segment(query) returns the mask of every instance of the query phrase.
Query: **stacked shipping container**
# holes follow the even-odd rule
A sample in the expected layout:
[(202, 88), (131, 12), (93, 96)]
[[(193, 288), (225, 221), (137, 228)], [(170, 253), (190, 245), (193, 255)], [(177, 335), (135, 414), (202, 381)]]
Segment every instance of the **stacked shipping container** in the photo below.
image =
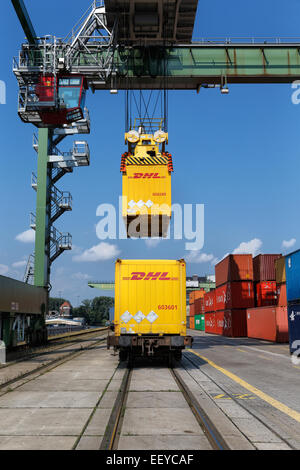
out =
[(298, 250), (285, 257), (286, 290), (287, 301), (288, 305), (288, 316), (289, 334), (290, 352), (300, 355), (300, 250)]
[(254, 273), (254, 277), (256, 288), (256, 302), (257, 308), (247, 310), (247, 323), (248, 337), (268, 340), (275, 342), (288, 342), (287, 304), (285, 296), (284, 269), (284, 258), (279, 254), (259, 255), (253, 259)]
[(253, 270), (254, 276), (255, 294), (256, 306), (259, 307), (276, 305), (277, 301), (276, 275), (275, 268), (275, 261), (281, 258), (281, 254), (262, 254), (253, 258)]
[(215, 289), (205, 294), (204, 298), (204, 302), (205, 320), (204, 319), (205, 332), (210, 333), (215, 333), (216, 329), (216, 320), (215, 316), (216, 302), (216, 291)]
[(190, 328), (193, 329), (204, 330), (203, 324), (204, 326), (204, 318), (202, 319), (204, 315), (204, 301), (205, 289), (201, 289), (193, 291), (189, 294), (189, 311), (190, 315), (189, 320)]
[[(226, 336), (247, 336), (246, 319), (246, 308), (254, 306), (253, 273), (252, 255), (241, 254), (243, 255), (229, 255), (215, 266), (216, 281), (215, 300), (215, 312), (207, 310), (205, 322), (205, 331)], [(209, 298), (207, 298), (207, 304), (211, 303)]]

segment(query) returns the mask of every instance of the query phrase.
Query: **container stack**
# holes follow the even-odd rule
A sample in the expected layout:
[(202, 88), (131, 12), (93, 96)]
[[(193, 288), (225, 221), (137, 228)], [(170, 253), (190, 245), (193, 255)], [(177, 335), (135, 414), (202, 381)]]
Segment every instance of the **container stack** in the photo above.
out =
[(286, 280), (286, 279), (285, 257), (281, 257), (275, 261), (276, 284), (277, 288), (277, 305), (281, 307), (287, 307), (287, 301)]
[(286, 288), (288, 307), (288, 320), (289, 334), (290, 352), (300, 355), (300, 250), (298, 250), (285, 257), (286, 283)]
[(202, 289), (198, 291), (195, 291), (195, 303), (194, 301), (195, 309), (195, 329), (198, 330), (203, 331), (205, 330), (204, 317), (205, 310), (204, 309), (204, 299), (205, 291), (206, 290)]
[(190, 329), (194, 329), (195, 327), (195, 322), (194, 324), (195, 318), (195, 314), (194, 297), (195, 299), (194, 291), (189, 294), (189, 327)]
[(214, 289), (209, 292), (205, 294), (204, 299), (205, 322), (205, 332), (210, 333), (216, 333), (216, 290)]
[(276, 279), (275, 262), (282, 257), (281, 254), (261, 254), (253, 258), (253, 271), (254, 277), (255, 299), (255, 307), (262, 307), (273, 306), (277, 304), (277, 292)]
[(247, 325), (246, 314), (247, 308), (254, 307), (253, 267), (252, 255), (244, 254), (229, 255), (215, 266), (216, 282), (216, 298), (215, 329), (214, 333), (226, 336), (235, 337), (240, 337), (247, 336)]
[(285, 276), (285, 259), (280, 255), (259, 255), (253, 259), (254, 274), (254, 278), (256, 289), (256, 308), (247, 310), (247, 325), (248, 337), (283, 343), (288, 342), (288, 331), (287, 308)]
[[(199, 320), (204, 311), (204, 300), (205, 290), (202, 289), (193, 291), (189, 294), (189, 328), (192, 329), (196, 329), (201, 330), (200, 325), (203, 325), (202, 324)], [(204, 323), (204, 318), (203, 321)], [(204, 326), (203, 329), (204, 331)]]
[(189, 328), (190, 328), (190, 307), (188, 304), (186, 307), (186, 327)]

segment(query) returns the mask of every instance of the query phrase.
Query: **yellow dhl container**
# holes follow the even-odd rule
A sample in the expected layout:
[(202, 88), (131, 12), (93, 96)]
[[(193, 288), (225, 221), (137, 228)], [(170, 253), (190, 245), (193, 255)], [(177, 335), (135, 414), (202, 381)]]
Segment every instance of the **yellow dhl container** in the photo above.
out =
[(115, 270), (115, 316), (114, 320), (115, 330), (115, 335), (129, 334), (146, 335), (151, 334), (166, 335), (186, 335), (186, 266), (184, 260), (117, 260)]
[[(139, 134), (136, 132), (133, 134), (125, 134), (125, 141), (128, 143), (129, 151), (122, 156), (121, 164), (122, 180), (122, 214), (125, 224), (128, 237), (166, 237), (171, 217), (171, 174), (173, 170), (172, 156), (170, 154), (160, 150), (160, 145), (157, 141), (157, 136), (150, 134)], [(133, 140), (136, 142), (129, 142)]]

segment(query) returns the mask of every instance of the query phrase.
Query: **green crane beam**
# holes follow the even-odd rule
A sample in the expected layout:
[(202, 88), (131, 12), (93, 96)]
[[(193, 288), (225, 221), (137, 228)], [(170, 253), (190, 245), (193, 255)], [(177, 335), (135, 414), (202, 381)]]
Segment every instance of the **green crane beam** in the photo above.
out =
[(50, 234), (50, 195), (50, 186), (51, 171), (48, 164), (48, 156), (51, 152), (51, 132), (46, 128), (44, 129), (39, 129), (38, 165), (37, 184), (36, 222), (35, 255), (35, 259), (34, 282), (35, 286), (44, 287), (48, 287), (50, 270), (49, 252)]
[(223, 79), (228, 83), (289, 83), (300, 78), (300, 43), (279, 43), (262, 43), (224, 44), (198, 43), (173, 47), (137, 47), (133, 48), (118, 46), (113, 53), (110, 48), (87, 42), (84, 49), (74, 51), (66, 44), (57, 44), (55, 51), (50, 46), (49, 50), (42, 44), (35, 46), (23, 45), (22, 58), (18, 71), (26, 82), (35, 73), (44, 73), (43, 66), (43, 55), (47, 52), (47, 61), (52, 60), (52, 69), (57, 73), (61, 72), (58, 66), (58, 57), (62, 59), (67, 73), (84, 75), (92, 90), (99, 90), (110, 89), (112, 85), (112, 75), (114, 86), (120, 89), (161, 89), (162, 83), (166, 88), (175, 90), (196, 89), (203, 84), (221, 84)]
[(30, 45), (31, 44), (37, 44), (38, 42), (36, 33), (23, 0), (11, 0), (22, 27), (25, 34)]

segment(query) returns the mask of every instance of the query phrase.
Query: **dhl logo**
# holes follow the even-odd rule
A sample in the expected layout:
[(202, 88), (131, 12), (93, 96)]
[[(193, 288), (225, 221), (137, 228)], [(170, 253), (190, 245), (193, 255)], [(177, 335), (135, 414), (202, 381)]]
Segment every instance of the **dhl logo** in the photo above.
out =
[(162, 177), (158, 175), (160, 174), (158, 173), (134, 173), (133, 178), (134, 179), (159, 179)]
[(137, 281), (142, 280), (146, 281), (151, 280), (159, 280), (163, 281), (174, 280), (178, 280), (178, 278), (176, 277), (168, 277), (170, 273), (166, 272), (155, 272), (157, 273), (151, 272), (147, 273), (143, 272), (132, 272), (130, 277), (124, 277), (123, 280), (133, 280)]

